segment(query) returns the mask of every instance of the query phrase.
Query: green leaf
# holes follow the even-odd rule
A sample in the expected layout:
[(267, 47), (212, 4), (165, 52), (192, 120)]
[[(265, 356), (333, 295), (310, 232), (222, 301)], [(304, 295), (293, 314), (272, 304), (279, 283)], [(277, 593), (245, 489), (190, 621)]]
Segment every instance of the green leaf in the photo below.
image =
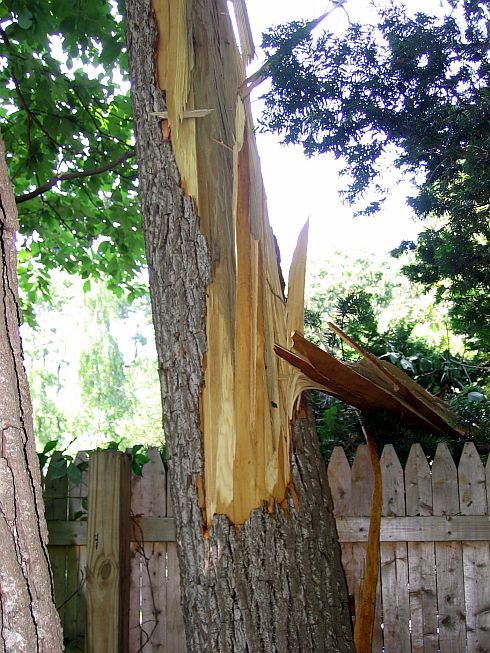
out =
[(79, 485), (81, 481), (81, 472), (78, 466), (72, 463), (68, 466), (67, 470), (67, 474), (70, 481), (72, 483), (75, 485)]
[(33, 16), (31, 12), (27, 9), (24, 9), (18, 17), (18, 22), (17, 20), (19, 27), (20, 27), (25, 30), (29, 29), (32, 25), (33, 21)]
[(46, 454), (55, 449), (59, 442), (59, 441), (60, 440), (56, 439), (55, 440), (51, 440), (47, 442), (43, 449), (43, 453)]

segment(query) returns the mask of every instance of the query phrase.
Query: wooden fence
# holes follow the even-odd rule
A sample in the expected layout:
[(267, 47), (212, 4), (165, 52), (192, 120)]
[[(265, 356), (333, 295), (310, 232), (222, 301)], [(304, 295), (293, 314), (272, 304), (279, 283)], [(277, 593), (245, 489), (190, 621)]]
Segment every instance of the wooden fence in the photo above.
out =
[[(490, 488), (490, 466), (485, 469), (473, 444), (466, 443), (457, 469), (446, 445), (439, 445), (431, 467), (420, 445), (412, 445), (404, 472), (392, 446), (386, 446), (381, 457), (383, 492), (380, 555), (380, 581), (378, 587), (377, 615), (373, 646), (373, 653), (464, 653), (490, 652), (490, 525), (487, 507)], [(334, 501), (337, 528), (342, 549), (342, 557), (350, 594), (355, 604), (358, 600), (360, 580), (363, 576), (373, 481), (373, 474), (366, 446), (360, 446), (351, 469), (342, 449), (336, 447), (328, 466), (328, 475)]]
[[(46, 512), (50, 536), (49, 551), (53, 570), (56, 600), (62, 621), (67, 650), (95, 653), (167, 653), (182, 653), (186, 651), (180, 601), (178, 563), (176, 555), (174, 522), (166, 486), (166, 473), (158, 452), (152, 451), (142, 477), (131, 475), (128, 457), (116, 452), (98, 452), (91, 457), (89, 481), (86, 471), (77, 485), (49, 471), (45, 487)], [(383, 479), (383, 503), (380, 552), (381, 559), (373, 653), (481, 653), (490, 651), (490, 530), (487, 490), (490, 486), (490, 467), (486, 471), (473, 445), (467, 443), (457, 469), (447, 447), (440, 444), (431, 467), (419, 445), (413, 445), (404, 472), (392, 446), (385, 447), (381, 460)], [(373, 478), (367, 447), (360, 446), (351, 469), (342, 449), (335, 448), (328, 470), (349, 593), (354, 611), (364, 570)], [(87, 495), (91, 510), (85, 512)]]
[[(186, 653), (186, 647), (180, 600), (179, 570), (176, 552), (174, 519), (167, 489), (166, 472), (158, 451), (151, 449), (142, 477), (131, 474), (129, 457), (119, 452), (96, 452), (90, 458), (90, 474), (84, 471), (80, 482), (75, 485), (65, 477), (56, 479), (56, 465), (51, 465), (47, 475), (44, 494), (50, 539), (48, 548), (53, 572), (56, 602), (63, 626), (66, 650), (94, 653)], [(86, 513), (86, 497), (91, 510)], [(79, 454), (78, 460), (84, 460), (84, 454)]]

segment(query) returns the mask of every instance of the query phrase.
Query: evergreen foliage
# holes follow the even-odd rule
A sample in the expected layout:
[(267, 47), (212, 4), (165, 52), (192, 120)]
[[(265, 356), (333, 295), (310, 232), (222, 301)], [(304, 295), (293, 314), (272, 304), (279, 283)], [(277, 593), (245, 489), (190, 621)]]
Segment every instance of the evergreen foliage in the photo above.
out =
[(353, 24), (340, 36), (327, 31), (316, 38), (307, 28), (308, 22), (281, 25), (263, 35), (263, 46), (268, 58), (266, 69), (271, 78), (271, 88), (265, 95), (266, 107), (262, 122), (263, 127), (281, 135), (285, 143), (301, 143), (307, 155), (330, 152), (345, 163), (344, 172), (351, 180), (344, 195), (349, 202), (370, 198), (361, 211), (371, 213), (379, 209), (386, 194), (380, 174), (382, 163), (392, 157), (399, 168), (414, 178), (419, 190), (409, 201), (416, 214), (427, 221), (418, 243), (403, 243), (400, 250), (415, 249), (417, 259), (405, 269), (410, 278), (437, 289), (438, 299), (451, 298), (450, 310), (455, 331), (469, 335), (485, 349), (489, 346), (490, 284), (489, 227), (490, 209), (490, 90), (490, 13), (488, 4), (479, 0), (451, 0), (443, 18), (423, 13), (412, 15), (398, 2), (380, 8), (378, 25)]

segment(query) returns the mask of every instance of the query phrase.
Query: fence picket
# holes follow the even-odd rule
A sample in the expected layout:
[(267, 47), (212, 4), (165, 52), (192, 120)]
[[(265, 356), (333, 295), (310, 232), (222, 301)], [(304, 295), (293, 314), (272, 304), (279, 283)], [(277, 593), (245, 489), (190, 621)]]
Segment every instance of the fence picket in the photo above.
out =
[[(466, 643), (464, 605), (464, 593), (462, 547), (461, 542), (436, 542), (435, 547), (439, 627), (439, 641), (440, 649), (446, 653), (459, 653), (465, 650)], [(437, 448), (432, 468), (433, 508), (434, 515), (446, 515), (450, 517), (459, 513), (459, 499), (457, 469), (446, 443), (440, 443)]]
[[(181, 601), (180, 578), (180, 572), (176, 546), (176, 542), (167, 542), (167, 594), (166, 599), (168, 626), (167, 633), (167, 650), (177, 653), (186, 653), (187, 651), (185, 636), (185, 629), (184, 625)], [(173, 516), (174, 514), (170, 493), (167, 488), (167, 516)]]
[[(381, 577), (383, 614), (383, 639), (386, 653), (410, 653), (409, 608), (408, 583), (408, 563), (407, 544), (403, 542), (380, 542), (380, 551)], [(382, 515), (388, 517), (405, 516), (405, 499), (403, 470), (392, 445), (386, 445), (380, 459), (382, 474), (383, 500)]]
[[(133, 612), (138, 601), (137, 620), (134, 614), (130, 625), (131, 637), (130, 653), (136, 653), (141, 648), (149, 653), (165, 650), (167, 622), (166, 597), (167, 567), (167, 544), (163, 542), (145, 542), (139, 532), (139, 542), (133, 543), (132, 570), (131, 594), (130, 599)], [(134, 516), (144, 515), (148, 517), (166, 517), (166, 472), (159, 451), (151, 448), (148, 452), (150, 460), (143, 468), (141, 476), (132, 476), (131, 510)]]
[[(66, 548), (66, 600), (63, 628), (64, 635), (72, 650), (83, 651), (85, 646), (86, 605), (84, 588), (85, 578), (85, 566), (86, 562), (83, 552), (87, 547), (73, 545)], [(76, 484), (68, 478), (68, 518), (75, 521), (86, 520), (86, 508), (83, 503), (88, 493), (88, 469), (80, 471), (80, 481)], [(79, 452), (75, 458), (75, 465), (88, 462), (88, 454), (84, 452)]]
[[(67, 519), (68, 501), (68, 484), (66, 475), (61, 477), (57, 477), (57, 473), (59, 469), (59, 464), (62, 459), (62, 453), (56, 452), (52, 455), (48, 469), (44, 486), (45, 508), (46, 519), (52, 521), (63, 521)], [(55, 603), (59, 613), (62, 625), (64, 626), (66, 615), (66, 600), (67, 596), (66, 577), (66, 571), (67, 563), (66, 559), (67, 547), (64, 546), (55, 548), (50, 556), (50, 560), (54, 586), (55, 590)]]
[[(487, 590), (490, 586), (490, 567), (489, 563), (490, 551), (488, 542), (474, 542), (464, 541), (462, 545), (466, 612), (466, 631), (467, 645), (469, 653), (490, 650), (490, 603)], [(460, 512), (464, 515), (487, 514), (487, 501), (485, 481), (485, 470), (473, 442), (467, 442), (464, 446), (458, 469), (460, 504)]]
[(352, 504), (352, 490), (351, 469), (344, 450), (341, 446), (336, 446), (333, 451), (328, 464), (327, 473), (329, 484), (331, 491), (334, 508), (334, 516), (340, 515), (345, 516), (350, 514), (350, 508)]
[[(490, 650), (490, 552), (487, 523), (490, 464), (484, 469), (474, 445), (467, 443), (457, 471), (446, 445), (439, 445), (430, 473), (427, 461), (420, 446), (412, 448), (405, 475), (392, 445), (386, 446), (381, 457), (383, 482), (382, 539), (380, 544), (381, 578), (372, 653), (414, 653), (439, 651), (443, 653), (482, 653)], [(173, 529), (170, 498), (165, 489), (165, 472), (157, 452), (151, 452), (151, 462), (143, 468), (143, 477), (132, 477), (132, 514), (139, 519), (133, 520), (130, 607), (131, 623), (129, 653), (153, 653), (157, 651), (186, 652), (180, 596), (179, 573), (175, 542), (171, 541)], [(86, 488), (85, 472), (80, 485), (74, 486), (66, 478), (56, 479), (55, 462), (45, 482), (46, 515), (52, 535), (49, 551), (54, 573), (55, 591), (63, 622), (65, 636), (74, 650), (83, 651), (83, 634), (86, 624), (84, 588), (80, 583), (87, 560), (87, 537), (84, 523), (74, 519), (81, 510)], [(329, 465), (328, 474), (341, 541), (343, 563), (351, 597), (357, 596), (365, 565), (365, 555), (372, 491), (372, 472), (366, 447), (361, 446), (356, 456), (352, 471), (343, 451), (336, 449)], [(160, 616), (148, 642), (140, 626), (149, 634), (156, 622), (153, 614), (158, 611)], [(146, 534), (146, 543), (137, 537), (138, 529)], [(412, 637), (409, 628), (410, 617), (412, 621)], [(382, 639), (380, 624), (383, 618)], [(144, 557), (139, 553), (143, 545)]]
[[(438, 649), (437, 618), (437, 606), (434, 543), (426, 542), (408, 542), (409, 579), (409, 595), (411, 622), (412, 653), (437, 653)], [(432, 491), (430, 467), (420, 444), (414, 444), (411, 448), (405, 470), (406, 506), (407, 515), (412, 516), (418, 515), (430, 516), (433, 510)]]

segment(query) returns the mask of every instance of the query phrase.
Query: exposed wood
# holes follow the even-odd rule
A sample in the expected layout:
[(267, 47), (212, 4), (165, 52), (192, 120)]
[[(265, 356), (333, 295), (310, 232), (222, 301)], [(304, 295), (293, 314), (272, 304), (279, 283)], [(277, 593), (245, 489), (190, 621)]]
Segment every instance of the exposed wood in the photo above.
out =
[(130, 511), (129, 458), (126, 454), (113, 451), (102, 451), (93, 453), (89, 476), (89, 495), (87, 577), (87, 622), (88, 626), (87, 653), (128, 653), (129, 568), (129, 515)]
[[(188, 648), (192, 653), (205, 650), (275, 652), (352, 651), (352, 635), (328, 486), (311, 419), (299, 419), (293, 429), (288, 419), (287, 388), (291, 369), (273, 354), (274, 340), (287, 344), (285, 304), (274, 239), (266, 218), (265, 195), (260, 177), (248, 102), (242, 103), (237, 92), (245, 71), (235, 44), (226, 4), (222, 1), (173, 3), (164, 1), (130, 0), (127, 4), (128, 41), (142, 209), (162, 391), (171, 493), (174, 506)], [(198, 107), (217, 109), (204, 120), (181, 120), (177, 112)], [(168, 110), (170, 131), (148, 116), (149, 111)], [(169, 14), (181, 22), (173, 27), (165, 23)], [(247, 464), (252, 451), (257, 464)], [(237, 338), (249, 347), (237, 348)], [(236, 392), (240, 382), (246, 392)]]
[(455, 416), (443, 402), (426, 391), (400, 370), (386, 361), (380, 361), (364, 350), (337, 327), (332, 326), (365, 357), (358, 363), (344, 363), (307, 340), (299, 333), (292, 334), (293, 350), (285, 348), (279, 341), (274, 348), (278, 355), (303, 372), (301, 383), (296, 383), (295, 392), (299, 393), (306, 389), (319, 389), (361, 410), (382, 409), (434, 431), (461, 436), (460, 430), (453, 426)]
[[(182, 114), (182, 119), (194, 118), (198, 118), (205, 117), (211, 114), (214, 109), (193, 109), (191, 110), (184, 110)], [(169, 115), (168, 111), (158, 111), (156, 112), (149, 112), (149, 116), (150, 115), (166, 119), (168, 119)]]
[(354, 632), (354, 640), (357, 653), (370, 653), (373, 645), (373, 636), (377, 597), (379, 561), (379, 549), (382, 495), (382, 483), (380, 462), (376, 444), (371, 434), (363, 426), (363, 431), (366, 438), (370, 461), (374, 477), (371, 505), (366, 560), (366, 570), (360, 593), (360, 605), (356, 615), (356, 622)]

